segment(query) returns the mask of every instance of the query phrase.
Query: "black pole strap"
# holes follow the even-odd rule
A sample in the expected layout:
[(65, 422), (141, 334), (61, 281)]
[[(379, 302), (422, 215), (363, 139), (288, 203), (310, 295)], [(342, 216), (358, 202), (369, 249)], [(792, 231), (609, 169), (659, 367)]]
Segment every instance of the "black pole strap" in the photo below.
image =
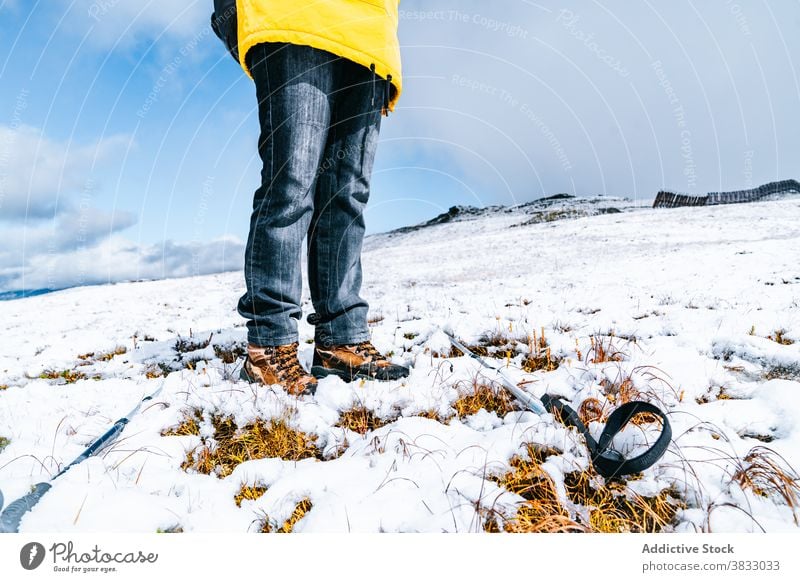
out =
[[(557, 398), (549, 395), (544, 395), (541, 400), (547, 410), (560, 417), (566, 426), (574, 426), (583, 435), (590, 453), (591, 461), (598, 473), (606, 478), (637, 473), (641, 472), (650, 467), (664, 455), (672, 438), (671, 427), (665, 413), (652, 404), (642, 401), (634, 401), (623, 404), (611, 413), (598, 440), (593, 438), (575, 410)], [(609, 449), (613, 439), (631, 420), (634, 416), (642, 413), (651, 414), (661, 419), (662, 429), (657, 440), (643, 453), (628, 460), (618, 452)]]

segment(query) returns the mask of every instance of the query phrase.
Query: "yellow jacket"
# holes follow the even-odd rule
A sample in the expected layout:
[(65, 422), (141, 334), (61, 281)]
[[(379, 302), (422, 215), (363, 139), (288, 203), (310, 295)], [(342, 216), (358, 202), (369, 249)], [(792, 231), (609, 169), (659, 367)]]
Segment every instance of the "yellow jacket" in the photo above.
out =
[(241, 64), (247, 74), (251, 75), (245, 63), (245, 56), (250, 48), (262, 42), (284, 42), (310, 46), (331, 52), (367, 67), (374, 65), (376, 74), (387, 79), (391, 76), (392, 90), (389, 109), (393, 111), (402, 89), (400, 49), (397, 36), (399, 0), (236, 0), (238, 19), (238, 52)]

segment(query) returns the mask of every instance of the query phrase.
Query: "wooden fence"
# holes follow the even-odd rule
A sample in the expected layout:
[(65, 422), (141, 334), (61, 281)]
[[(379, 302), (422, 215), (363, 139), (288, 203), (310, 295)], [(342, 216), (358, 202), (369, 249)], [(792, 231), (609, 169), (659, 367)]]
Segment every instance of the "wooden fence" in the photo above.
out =
[(691, 206), (704, 206), (752, 202), (778, 195), (791, 193), (800, 194), (800, 183), (796, 180), (784, 180), (766, 184), (752, 189), (727, 192), (713, 192), (703, 196), (693, 196), (685, 194), (665, 191), (660, 191), (657, 195), (653, 205), (654, 208), (669, 208)]

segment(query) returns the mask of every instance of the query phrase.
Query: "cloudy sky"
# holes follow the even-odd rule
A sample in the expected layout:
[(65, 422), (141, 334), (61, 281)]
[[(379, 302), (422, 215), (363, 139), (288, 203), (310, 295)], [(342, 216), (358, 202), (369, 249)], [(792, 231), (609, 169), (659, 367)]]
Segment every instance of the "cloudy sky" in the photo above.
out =
[[(396, 113), (384, 122), (366, 222), (373, 233), (431, 218), (454, 204), (512, 204), (560, 192), (633, 197), (647, 204), (661, 187), (693, 193), (740, 188), (800, 175), (800, 2), (756, 0), (529, 1), (525, 0), (402, 0), (400, 25), (405, 91)], [(172, 0), (0, 0), (0, 291), (208, 273), (240, 266), (259, 165), (255, 147), (258, 131), (254, 88), (211, 32), (208, 23), (212, 1)]]

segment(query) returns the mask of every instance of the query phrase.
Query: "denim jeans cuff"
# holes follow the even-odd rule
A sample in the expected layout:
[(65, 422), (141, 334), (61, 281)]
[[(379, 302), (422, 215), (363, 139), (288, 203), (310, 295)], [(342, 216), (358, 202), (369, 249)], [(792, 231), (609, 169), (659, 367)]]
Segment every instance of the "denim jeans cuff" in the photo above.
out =
[(255, 334), (257, 333), (248, 333), (248, 342), (249, 344), (261, 347), (272, 347), (294, 343), (299, 341), (299, 337), (297, 334), (278, 337), (274, 337)]
[(360, 343), (370, 339), (370, 334), (368, 331), (364, 332), (359, 332), (343, 333), (335, 335), (326, 334), (325, 332), (320, 333), (319, 330), (315, 335), (315, 344), (322, 346), (326, 345), (329, 346), (348, 345)]

